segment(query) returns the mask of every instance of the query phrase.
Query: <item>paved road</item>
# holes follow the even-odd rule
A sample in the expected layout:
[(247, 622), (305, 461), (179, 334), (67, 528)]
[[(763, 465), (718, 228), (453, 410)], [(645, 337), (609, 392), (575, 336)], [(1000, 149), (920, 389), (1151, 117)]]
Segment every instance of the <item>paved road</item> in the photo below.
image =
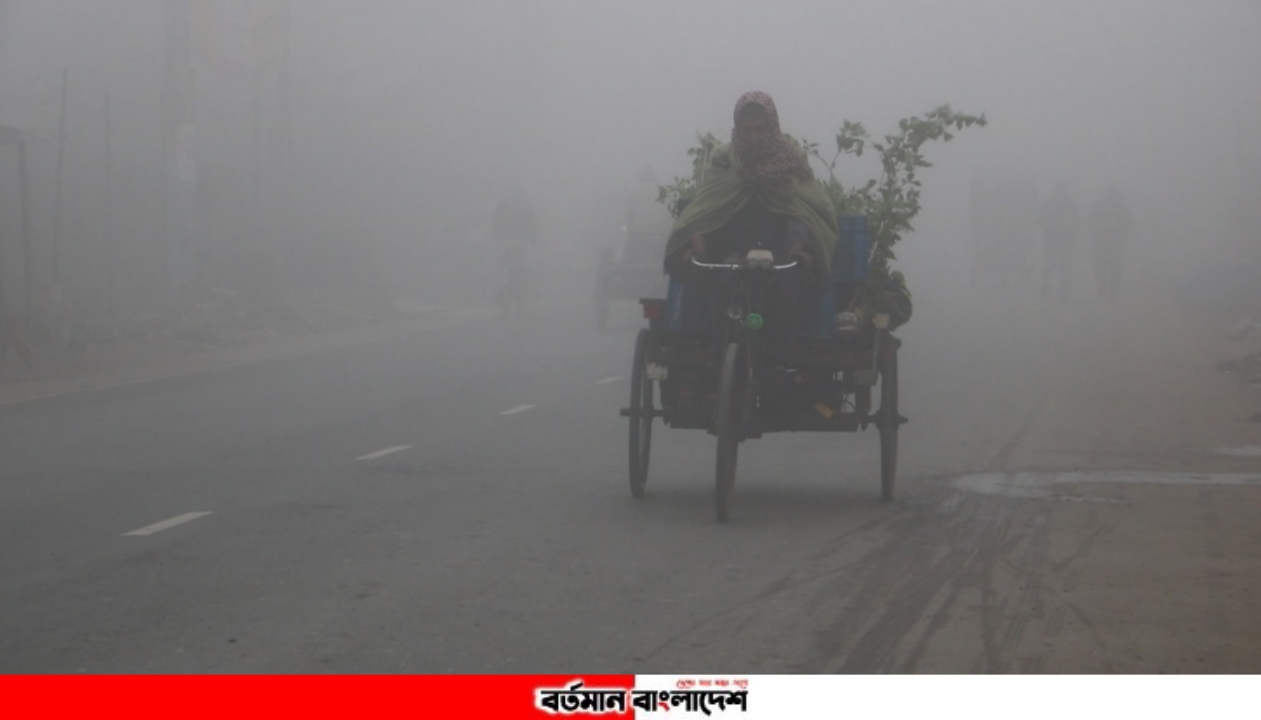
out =
[[(1170, 393), (1162, 375), (1136, 377), (1122, 361), (1164, 346), (1142, 323), (1116, 323), (1083, 307), (1073, 315), (982, 297), (952, 308), (924, 302), (903, 334), (903, 480), (899, 503), (879, 503), (877, 436), (784, 435), (755, 442), (742, 451), (732, 524), (712, 522), (712, 439), (700, 432), (656, 432), (648, 498), (632, 501), (626, 483), (624, 403), (637, 308), (618, 308), (602, 333), (585, 310), (554, 308), (514, 322), (483, 318), (353, 347), (0, 408), (0, 672), (846, 672), (1261, 671), (1261, 629), (1252, 614), (1261, 585), (1256, 460), (1202, 453), (1215, 443), (1246, 445), (1251, 430), (1232, 421), (1172, 430), (1189, 393), (1204, 407), (1219, 408), (1238, 391), (1213, 385)], [(1059, 486), (1050, 474), (1018, 493), (1004, 485), (1016, 470), (1099, 470), (1091, 482)], [(1187, 484), (1175, 473), (1194, 470), (1244, 473), (1234, 484)], [(1167, 484), (1113, 482), (1108, 471), (1139, 470)], [(997, 472), (996, 481), (960, 487), (960, 475)], [(1185, 373), (1179, 354), (1160, 372)]]

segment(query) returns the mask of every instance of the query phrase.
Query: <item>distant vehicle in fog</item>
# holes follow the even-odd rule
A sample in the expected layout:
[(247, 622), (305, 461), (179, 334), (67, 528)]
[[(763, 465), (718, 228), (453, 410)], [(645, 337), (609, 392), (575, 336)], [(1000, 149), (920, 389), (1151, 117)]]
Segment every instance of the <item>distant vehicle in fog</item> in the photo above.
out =
[(622, 239), (619, 255), (611, 248), (603, 246), (596, 274), (595, 293), (597, 322), (600, 328), (606, 327), (609, 304), (615, 300), (635, 300), (664, 293), (665, 281), (661, 261), (672, 226), (673, 220), (664, 204), (657, 202), (658, 190), (652, 168), (645, 168), (640, 172), (639, 183), (628, 196), (625, 223), (621, 229)]

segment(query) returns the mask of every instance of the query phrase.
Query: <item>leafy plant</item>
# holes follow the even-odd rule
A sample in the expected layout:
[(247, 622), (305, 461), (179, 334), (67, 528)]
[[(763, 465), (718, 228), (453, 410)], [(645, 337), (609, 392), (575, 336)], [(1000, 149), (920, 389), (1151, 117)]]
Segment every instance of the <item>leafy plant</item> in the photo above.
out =
[[(840, 215), (866, 215), (872, 240), (870, 271), (874, 277), (887, 277), (890, 271), (889, 263), (896, 258), (893, 248), (904, 235), (914, 231), (912, 221), (921, 209), (920, 197), (922, 182), (917, 175), (917, 169), (933, 166), (923, 157), (922, 146), (929, 141), (950, 142), (958, 132), (973, 125), (986, 126), (985, 115), (975, 116), (956, 112), (947, 104), (921, 115), (902, 119), (898, 124), (898, 132), (884, 136), (881, 141), (874, 141), (861, 123), (844, 120), (836, 136), (836, 150), (830, 159), (823, 155), (818, 144), (804, 140), (799, 142), (804, 151), (828, 170), (828, 178), (820, 181)], [(675, 179), (674, 183), (659, 187), (658, 201), (665, 203), (677, 218), (679, 200), (694, 197), (703, 175), (705, 163), (718, 142), (712, 133), (697, 134), (698, 144), (687, 151), (693, 159), (693, 177)], [(838, 180), (835, 171), (842, 155), (861, 157), (867, 147), (878, 153), (882, 170), (880, 177), (855, 186), (847, 186)]]
[(687, 154), (692, 158), (693, 172), (690, 178), (675, 177), (670, 185), (658, 186), (659, 191), (657, 201), (666, 204), (672, 216), (677, 217), (680, 211), (680, 201), (693, 199), (704, 176), (706, 166), (713, 151), (721, 142), (711, 133), (696, 133), (697, 144), (687, 150)]
[[(885, 135), (882, 142), (874, 142), (861, 123), (845, 121), (836, 137), (836, 153), (829, 159), (823, 157), (817, 144), (803, 141), (803, 148), (829, 171), (828, 179), (821, 181), (839, 214), (866, 215), (872, 239), (871, 271), (878, 275), (888, 275), (890, 262), (896, 258), (893, 248), (904, 235), (914, 231), (912, 221), (921, 209), (920, 197), (922, 184), (916, 173), (919, 168), (933, 167), (923, 156), (922, 145), (931, 140), (951, 141), (957, 132), (973, 125), (986, 126), (985, 115), (975, 116), (956, 112), (947, 104), (919, 116), (901, 119), (898, 133)], [(856, 186), (847, 187), (838, 180), (834, 171), (841, 155), (851, 154), (858, 158), (868, 145), (880, 155), (881, 177)]]

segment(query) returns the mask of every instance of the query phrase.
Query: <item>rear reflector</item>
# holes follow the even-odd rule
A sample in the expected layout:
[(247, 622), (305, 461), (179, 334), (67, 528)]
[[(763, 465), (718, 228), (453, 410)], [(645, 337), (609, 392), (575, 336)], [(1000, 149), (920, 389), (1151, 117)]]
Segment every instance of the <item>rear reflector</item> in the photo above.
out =
[(655, 320), (664, 316), (666, 307), (666, 301), (662, 299), (641, 299), (640, 303), (642, 307), (643, 317), (649, 320)]

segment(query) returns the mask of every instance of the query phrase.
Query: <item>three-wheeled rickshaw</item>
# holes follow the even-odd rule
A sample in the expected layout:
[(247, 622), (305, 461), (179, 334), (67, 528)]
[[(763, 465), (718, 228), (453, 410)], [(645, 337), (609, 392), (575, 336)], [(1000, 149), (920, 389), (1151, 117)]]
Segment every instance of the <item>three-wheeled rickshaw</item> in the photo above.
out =
[(841, 235), (817, 307), (801, 308), (791, 333), (769, 333), (765, 323), (785, 320), (763, 316), (767, 307), (783, 308), (770, 300), (787, 283), (803, 281), (796, 263), (776, 264), (771, 251), (752, 249), (740, 261), (716, 264), (693, 261), (690, 276), (705, 280), (683, 283), (671, 278), (666, 297), (640, 299), (648, 327), (639, 331), (634, 348), (630, 404), (621, 414), (629, 419), (629, 465), (631, 494), (641, 498), (647, 485), (653, 423), (658, 419), (669, 428), (705, 430), (716, 437), (715, 509), (718, 522), (728, 521), (740, 443), (774, 432), (853, 432), (875, 426), (879, 434), (882, 500), (893, 501), (895, 491), (899, 426), (907, 420), (898, 413), (898, 350), (902, 342), (890, 331), (910, 316), (909, 296), (892, 307), (864, 307), (861, 302), (869, 278), (870, 241), (865, 217), (840, 217)]

